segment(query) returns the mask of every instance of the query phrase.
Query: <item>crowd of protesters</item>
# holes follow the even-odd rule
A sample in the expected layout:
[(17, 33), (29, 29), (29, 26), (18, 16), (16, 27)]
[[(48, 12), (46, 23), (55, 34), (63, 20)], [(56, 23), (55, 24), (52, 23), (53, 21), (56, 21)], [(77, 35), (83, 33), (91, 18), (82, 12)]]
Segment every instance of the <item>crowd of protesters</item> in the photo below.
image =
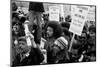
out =
[[(18, 7), (17, 6), (15, 2), (12, 2), (12, 8), (11, 21), (12, 19), (11, 25), (12, 25), (11, 29), (12, 33), (11, 37), (12, 41), (11, 50), (11, 60), (12, 66), (21, 66), (32, 65), (47, 64), (64, 63), (81, 62), (85, 62), (96, 61), (96, 28), (95, 24), (91, 24), (89, 27), (87, 24), (87, 22), (86, 23), (83, 29), (82, 34), (81, 36), (75, 35), (74, 42), (73, 40), (71, 51), (69, 51), (69, 49), (71, 41), (73, 34), (73, 33), (69, 31), (70, 23), (72, 19), (71, 20), (71, 16), (66, 17), (65, 22), (60, 23), (55, 21), (50, 21), (48, 18), (49, 15), (48, 14), (46, 15), (43, 14), (44, 10), (43, 3), (35, 2), (30, 2), (29, 5), (29, 13), (27, 15), (20, 11), (18, 12), (16, 12)], [(29, 21), (28, 26), (30, 33), (29, 31), (29, 36), (26, 36), (25, 32), (25, 28), (24, 25), (26, 20), (28, 20)], [(27, 45), (27, 37), (29, 37), (31, 41), (32, 45), (30, 46)], [(88, 21), (89, 22), (94, 22), (92, 21)]]

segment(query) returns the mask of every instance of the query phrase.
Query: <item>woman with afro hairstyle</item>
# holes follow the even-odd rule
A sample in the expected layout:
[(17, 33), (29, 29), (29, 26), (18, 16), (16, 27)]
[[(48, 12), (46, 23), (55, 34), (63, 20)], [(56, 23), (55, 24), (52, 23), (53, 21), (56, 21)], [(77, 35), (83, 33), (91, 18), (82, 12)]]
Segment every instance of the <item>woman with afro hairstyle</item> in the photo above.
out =
[[(50, 21), (50, 22), (49, 21), (47, 26), (46, 35), (47, 35), (47, 42), (46, 42), (44, 47), (47, 50), (47, 62), (49, 64), (59, 63), (59, 60), (62, 60), (62, 58), (65, 58), (65, 53), (64, 52), (66, 47), (67, 47), (68, 44), (68, 41), (64, 37), (62, 37), (62, 28), (59, 23), (55, 21)], [(62, 57), (62, 58), (61, 58)]]

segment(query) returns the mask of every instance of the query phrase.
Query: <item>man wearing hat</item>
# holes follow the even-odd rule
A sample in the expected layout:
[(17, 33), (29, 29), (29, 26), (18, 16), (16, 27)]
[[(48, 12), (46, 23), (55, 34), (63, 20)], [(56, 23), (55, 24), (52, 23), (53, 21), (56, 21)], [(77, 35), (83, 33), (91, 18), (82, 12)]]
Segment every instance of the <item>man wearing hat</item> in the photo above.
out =
[[(41, 31), (43, 29), (41, 28), (41, 22), (42, 22), (42, 13), (44, 12), (44, 7), (43, 7), (43, 3), (40, 2), (31, 2), (29, 3), (29, 29), (31, 31), (33, 30), (33, 27), (35, 31), (33, 35), (34, 35), (34, 40), (35, 40), (36, 44), (40, 44), (40, 41), (41, 41), (41, 35), (42, 35), (42, 31)], [(34, 27), (35, 27), (35, 28)]]
[(26, 37), (19, 37), (18, 40), (18, 45), (16, 45), (16, 52), (17, 54), (15, 59), (14, 60), (12, 65), (15, 66), (20, 66), (33, 65), (39, 65), (44, 59), (44, 57), (39, 48), (36, 48), (32, 46), (28, 46), (26, 41)]

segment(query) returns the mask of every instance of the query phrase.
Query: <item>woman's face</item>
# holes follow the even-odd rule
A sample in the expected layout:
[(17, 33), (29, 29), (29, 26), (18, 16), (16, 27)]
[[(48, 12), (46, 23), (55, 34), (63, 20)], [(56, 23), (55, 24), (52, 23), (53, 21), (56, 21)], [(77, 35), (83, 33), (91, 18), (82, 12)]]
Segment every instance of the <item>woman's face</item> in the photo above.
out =
[(47, 27), (47, 37), (52, 37), (54, 32), (53, 33), (53, 28), (49, 27)]

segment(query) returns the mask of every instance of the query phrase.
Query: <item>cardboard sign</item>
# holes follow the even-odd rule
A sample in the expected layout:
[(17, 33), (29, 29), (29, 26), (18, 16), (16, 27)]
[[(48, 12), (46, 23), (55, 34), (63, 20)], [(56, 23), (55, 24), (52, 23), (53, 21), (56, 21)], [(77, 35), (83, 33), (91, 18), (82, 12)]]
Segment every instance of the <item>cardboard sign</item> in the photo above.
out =
[(89, 11), (87, 16), (87, 20), (90, 21), (95, 21), (95, 6), (91, 7), (90, 6)]
[(59, 21), (59, 6), (49, 6), (49, 20), (52, 21)]
[(72, 20), (69, 31), (74, 33), (75, 34), (79, 35), (80, 37), (85, 23), (88, 11), (88, 6), (78, 6), (80, 5), (76, 6), (74, 5), (72, 6), (71, 7), (71, 14)]

